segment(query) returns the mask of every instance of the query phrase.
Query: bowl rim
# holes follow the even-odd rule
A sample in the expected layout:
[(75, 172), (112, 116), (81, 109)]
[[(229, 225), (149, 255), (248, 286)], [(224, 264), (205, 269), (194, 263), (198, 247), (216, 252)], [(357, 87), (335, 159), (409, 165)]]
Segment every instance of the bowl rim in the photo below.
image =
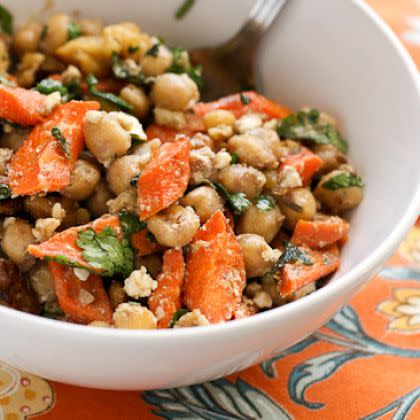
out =
[[(123, 337), (130, 340), (152, 340), (156, 341), (169, 339), (176, 340), (193, 337), (197, 339), (202, 335), (206, 335), (207, 337), (235, 331), (237, 333), (256, 328), (261, 325), (281, 314), (286, 317), (300, 311), (311, 302), (315, 305), (334, 296), (336, 292), (352, 283), (361, 276), (372, 271), (377, 263), (385, 256), (389, 256), (402, 240), (420, 213), (420, 183), (418, 183), (415, 193), (408, 205), (405, 213), (382, 243), (363, 260), (338, 279), (319, 289), (314, 293), (282, 306), (242, 319), (196, 328), (177, 329), (176, 333), (170, 329), (148, 330), (142, 330), (141, 335), (137, 330), (102, 328), (98, 327), (92, 328), (72, 323), (54, 320), (26, 313), (0, 305), (0, 316), (8, 318), (12, 321), (31, 323), (34, 327), (40, 327), (53, 332), (59, 330), (60, 334), (68, 333), (90, 338), (100, 337), (104, 339), (108, 337)], [(409, 75), (420, 99), (420, 73), (410, 55), (391, 28), (379, 17), (373, 9), (362, 0), (353, 0), (352, 4), (357, 8), (380, 30), (399, 56)]]

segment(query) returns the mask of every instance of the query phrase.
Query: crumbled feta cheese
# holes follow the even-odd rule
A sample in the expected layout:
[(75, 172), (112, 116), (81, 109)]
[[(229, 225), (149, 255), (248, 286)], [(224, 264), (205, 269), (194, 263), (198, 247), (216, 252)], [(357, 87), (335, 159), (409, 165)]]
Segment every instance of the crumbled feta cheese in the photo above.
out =
[(295, 167), (289, 165), (285, 165), (280, 174), (279, 179), (279, 186), (282, 188), (288, 188), (286, 189), (299, 187), (303, 185), (302, 180), (300, 176)]
[(127, 295), (136, 299), (142, 297), (146, 297), (150, 296), (151, 292), (156, 289), (158, 284), (147, 272), (146, 267), (142, 266), (139, 270), (134, 270), (130, 275), (124, 282), (124, 289)]
[(55, 107), (61, 103), (61, 96), (60, 92), (56, 91), (46, 96), (45, 100), (43, 104), (41, 112), (45, 115), (49, 115), (53, 110)]
[(277, 249), (272, 249), (271, 247), (267, 247), (261, 254), (264, 261), (271, 262), (276, 262), (281, 255), (281, 251)]
[(51, 217), (60, 221), (62, 221), (64, 218), (66, 214), (65, 210), (63, 209), (61, 204), (59, 203), (55, 203), (52, 208), (51, 213)]
[(119, 304), (114, 313), (113, 318), (114, 326), (118, 328), (131, 329), (157, 329), (157, 320), (154, 314), (148, 309), (140, 305), (133, 302)]
[(94, 302), (95, 298), (91, 293), (84, 289), (80, 289), (78, 296), (78, 299), (81, 305), (87, 305), (93, 302)]
[(263, 123), (263, 119), (262, 119), (261, 115), (254, 113), (244, 114), (243, 116), (236, 120), (235, 125), (235, 130), (240, 133), (244, 133), (253, 129), (261, 127)]
[(53, 218), (46, 218), (42, 219), (38, 219), (35, 224), (35, 228), (32, 229), (32, 233), (38, 242), (43, 242), (49, 239), (53, 235), (55, 231), (61, 223), (60, 220)]
[(78, 68), (77, 67), (73, 65), (69, 65), (66, 69), (62, 74), (62, 79), (64, 84), (66, 84), (75, 81), (80, 82), (81, 80), (82, 75)]
[(213, 159), (213, 165), (215, 169), (221, 170), (229, 166), (231, 162), (232, 158), (230, 154), (224, 149), (221, 149), (216, 155)]
[(256, 294), (252, 299), (256, 306), (261, 309), (266, 308), (271, 308), (272, 306), (272, 299), (270, 295), (270, 294), (263, 290), (259, 290)]
[(74, 273), (78, 279), (82, 281), (86, 281), (89, 277), (90, 276), (90, 272), (87, 270), (82, 268), (76, 267), (74, 267), (73, 270)]
[(194, 327), (199, 326), (206, 326), (210, 325), (210, 323), (207, 318), (203, 315), (199, 309), (195, 309), (191, 312), (189, 312), (182, 316), (181, 316), (179, 320), (175, 323), (174, 328)]

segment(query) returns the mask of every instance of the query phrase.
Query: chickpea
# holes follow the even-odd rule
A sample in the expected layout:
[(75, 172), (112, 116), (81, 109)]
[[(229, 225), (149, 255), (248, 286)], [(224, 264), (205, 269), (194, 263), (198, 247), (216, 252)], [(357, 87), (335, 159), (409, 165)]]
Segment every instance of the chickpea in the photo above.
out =
[(108, 210), (109, 212), (114, 214), (119, 212), (119, 211), (124, 209), (139, 216), (138, 200), (138, 196), (136, 188), (130, 186), (129, 188), (121, 193), (116, 197), (112, 199), (107, 202)]
[(260, 210), (253, 204), (248, 207), (240, 217), (237, 230), (239, 234), (243, 234), (252, 233), (257, 234), (263, 237), (267, 243), (270, 243), (279, 231), (283, 221), (284, 217), (281, 213), (279, 207), (276, 205), (272, 210)]
[(189, 139), (191, 150), (194, 150), (199, 149), (204, 147), (208, 147), (213, 150), (214, 146), (213, 141), (209, 136), (203, 133), (197, 133)]
[(117, 195), (129, 188), (131, 180), (137, 175), (139, 174), (143, 166), (141, 157), (136, 155), (126, 155), (115, 160), (108, 169), (107, 174), (107, 178), (108, 184), (112, 192), (113, 192)]
[(245, 193), (248, 198), (252, 198), (260, 194), (265, 183), (266, 179), (263, 173), (252, 167), (248, 167), (240, 164), (235, 164), (229, 166), (221, 171), (219, 178), (220, 183), (225, 187), (228, 192), (233, 193), (237, 193), (241, 192)]
[(104, 214), (108, 212), (107, 202), (114, 197), (107, 184), (106, 180), (101, 180), (96, 190), (89, 198), (87, 202), (87, 207), (94, 217), (99, 217)]
[(149, 218), (147, 224), (149, 230), (155, 237), (158, 243), (164, 246), (171, 247), (183, 247), (189, 243), (200, 226), (200, 219), (191, 207), (183, 207), (176, 204)]
[(181, 111), (191, 108), (199, 98), (199, 93), (196, 85), (191, 78), (185, 74), (180, 75), (172, 73), (166, 73), (156, 77), (156, 79), (151, 91), (151, 98), (156, 106), (176, 111), (180, 110)]
[(273, 169), (277, 167), (279, 159), (282, 155), (282, 147), (279, 138), (274, 130), (263, 128), (257, 128), (244, 134), (235, 135), (228, 140), (228, 148), (229, 152), (238, 154), (240, 162), (254, 167), (260, 169)]
[(131, 329), (157, 329), (157, 320), (154, 314), (148, 309), (138, 304), (131, 302), (123, 303), (119, 305), (113, 315), (114, 326), (118, 328)]
[(135, 258), (135, 265), (136, 269), (140, 269), (143, 265), (147, 270), (153, 278), (157, 278), (162, 268), (162, 261), (161, 257), (155, 254)]
[(244, 260), (246, 273), (247, 277), (250, 278), (262, 276), (270, 270), (281, 254), (278, 250), (273, 250), (267, 243), (262, 236), (254, 234), (242, 234), (236, 237), (241, 248)]
[(71, 20), (69, 16), (64, 14), (54, 14), (48, 19), (47, 24), (47, 31), (45, 37), (41, 42), (41, 49), (49, 54), (53, 54), (57, 48), (65, 44), (68, 40), (68, 30)]
[(33, 52), (37, 51), (43, 27), (40, 22), (29, 22), (29, 23), (17, 30), (13, 38), (13, 49), (18, 55), (22, 55), (29, 52)]
[(270, 169), (264, 171), (264, 174), (266, 178), (266, 182), (264, 186), (264, 191), (269, 192), (270, 192), (274, 189), (275, 189), (279, 182), (279, 174), (277, 169)]
[(335, 146), (326, 144), (328, 145), (316, 145), (313, 150), (323, 161), (321, 168), (319, 170), (319, 174), (324, 174), (329, 172), (338, 168), (341, 164), (346, 163), (347, 160), (344, 154), (339, 151)]
[(0, 148), (0, 175), (6, 175), (8, 171), (8, 165), (13, 153), (14, 152), (10, 149), (6, 148)]
[(152, 156), (158, 149), (161, 145), (161, 141), (156, 138), (151, 140), (147, 142), (133, 147), (131, 153), (140, 157), (141, 161), (142, 167), (145, 167), (150, 160)]
[(323, 176), (320, 181), (314, 192), (315, 196), (323, 205), (336, 212), (339, 212), (353, 209), (359, 205), (363, 197), (363, 192), (362, 188), (356, 186), (341, 188), (334, 190), (328, 189), (323, 186), (325, 182), (334, 177), (341, 174), (349, 173), (349, 170), (337, 169)]
[(139, 139), (146, 140), (146, 136), (139, 121), (134, 117), (122, 112), (111, 112), (107, 113), (102, 111), (89, 111), (85, 114), (84, 121), (84, 133), (87, 149), (107, 168), (111, 162), (115, 157), (124, 155), (128, 151), (131, 146), (131, 136), (135, 134)]
[(207, 130), (211, 128), (219, 126), (224, 125), (232, 127), (234, 126), (236, 120), (235, 116), (231, 111), (225, 110), (219, 109), (221, 110), (215, 110), (207, 112), (203, 117), (203, 121), (204, 125)]
[(83, 18), (76, 21), (79, 26), (83, 35), (90, 36), (98, 36), (102, 34), (103, 28), (103, 23), (98, 19), (89, 19)]
[(113, 280), (110, 285), (108, 291), (108, 293), (111, 305), (114, 310), (121, 304), (127, 301), (127, 296), (124, 290), (123, 284), (119, 281)]
[(54, 302), (56, 300), (56, 296), (53, 283), (47, 263), (41, 262), (35, 265), (29, 272), (29, 280), (32, 288), (38, 296), (38, 301), (43, 304), (47, 302), (50, 303)]
[(71, 173), (70, 184), (60, 192), (61, 194), (76, 201), (86, 200), (95, 190), (98, 185), (101, 178), (100, 172), (96, 165), (84, 160), (78, 159)]
[(22, 59), (17, 68), (16, 78), (19, 85), (23, 87), (28, 87), (32, 86), (35, 82), (37, 73), (41, 65), (45, 59), (45, 55), (37, 52), (33, 53), (25, 53), (22, 58)]
[(307, 220), (311, 220), (315, 217), (316, 211), (316, 201), (310, 190), (306, 188), (295, 188), (280, 198), (279, 204), (281, 211), (285, 217), (285, 224), (288, 229), (293, 230), (299, 219)]
[(3, 225), (3, 234), (1, 242), (1, 247), (3, 251), (10, 259), (13, 262), (18, 266), (21, 271), (27, 271), (35, 262), (35, 258), (31, 256), (27, 253), (27, 246), (35, 242), (35, 238), (32, 232), (32, 227), (27, 220), (10, 218), (10, 220), (6, 219)]
[(141, 120), (145, 119), (147, 117), (150, 107), (150, 105), (148, 97), (142, 88), (129, 84), (124, 87), (120, 92), (120, 97), (128, 103), (133, 107), (133, 114)]
[(155, 107), (153, 112), (154, 114), (154, 119), (156, 124), (167, 127), (172, 128), (179, 130), (185, 127), (187, 123), (184, 112), (178, 111), (173, 111), (158, 107)]
[(10, 59), (8, 50), (8, 46), (7, 46), (5, 41), (0, 39), (0, 74), (2, 74), (7, 73), (10, 65)]
[(17, 127), (11, 127), (11, 131), (5, 132), (1, 135), (0, 140), (1, 147), (12, 149), (13, 151), (17, 151), (23, 143), (29, 133), (29, 129), (25, 128)]
[(196, 213), (200, 218), (200, 223), (205, 223), (217, 210), (222, 209), (224, 204), (222, 199), (216, 191), (212, 188), (208, 186), (202, 186), (193, 190), (186, 195), (181, 199), (181, 204), (185, 206), (190, 206), (194, 209)]
[(191, 150), (190, 155), (190, 178), (189, 183), (192, 185), (199, 185), (204, 181), (208, 179), (212, 179), (215, 172), (213, 165), (213, 159), (215, 158), (215, 154), (208, 146), (197, 149)]
[(156, 56), (150, 54), (144, 55), (140, 63), (141, 71), (147, 76), (157, 76), (164, 73), (172, 63), (173, 59), (173, 54), (167, 46), (161, 44), (156, 48), (158, 48)]

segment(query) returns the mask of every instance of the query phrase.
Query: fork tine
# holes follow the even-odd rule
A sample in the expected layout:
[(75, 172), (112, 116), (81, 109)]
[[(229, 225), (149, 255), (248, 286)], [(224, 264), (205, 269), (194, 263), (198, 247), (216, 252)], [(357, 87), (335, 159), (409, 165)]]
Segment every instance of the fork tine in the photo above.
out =
[(287, 0), (257, 0), (252, 9), (251, 10), (249, 20), (260, 26), (263, 31), (271, 24), (277, 13), (285, 4)]

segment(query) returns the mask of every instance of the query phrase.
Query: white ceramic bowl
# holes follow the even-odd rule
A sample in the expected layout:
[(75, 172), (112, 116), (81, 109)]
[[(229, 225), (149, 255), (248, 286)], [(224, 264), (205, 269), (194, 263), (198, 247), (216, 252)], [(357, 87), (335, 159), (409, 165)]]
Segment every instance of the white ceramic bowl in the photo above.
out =
[[(0, 360), (49, 379), (90, 387), (117, 389), (146, 389), (180, 386), (213, 379), (240, 370), (278, 353), (317, 329), (330, 318), (346, 303), (362, 284), (369, 280), (392, 253), (403, 238), (419, 211), (420, 147), (420, 83), (416, 68), (391, 32), (361, 1), (337, 0), (290, 0), (286, 9), (270, 32), (261, 48), (258, 64), (261, 90), (269, 96), (292, 107), (312, 105), (337, 115), (350, 142), (350, 156), (366, 182), (365, 199), (351, 218), (350, 240), (344, 249), (341, 269), (327, 286), (313, 294), (293, 303), (246, 319), (209, 327), (159, 331), (131, 331), (91, 328), (49, 320), (0, 307)], [(137, 21), (150, 33), (163, 35), (168, 42), (193, 47), (222, 41), (234, 32), (245, 18), (253, 0), (225, 0), (199, 1), (187, 17), (179, 23), (173, 19), (174, 8), (180, 2), (135, 0), (100, 1), (76, 0), (56, 0), (56, 10), (72, 11), (77, 9), (88, 16), (97, 16), (108, 22), (130, 19)], [(42, 6), (43, 0), (3, 1), (22, 19)]]

